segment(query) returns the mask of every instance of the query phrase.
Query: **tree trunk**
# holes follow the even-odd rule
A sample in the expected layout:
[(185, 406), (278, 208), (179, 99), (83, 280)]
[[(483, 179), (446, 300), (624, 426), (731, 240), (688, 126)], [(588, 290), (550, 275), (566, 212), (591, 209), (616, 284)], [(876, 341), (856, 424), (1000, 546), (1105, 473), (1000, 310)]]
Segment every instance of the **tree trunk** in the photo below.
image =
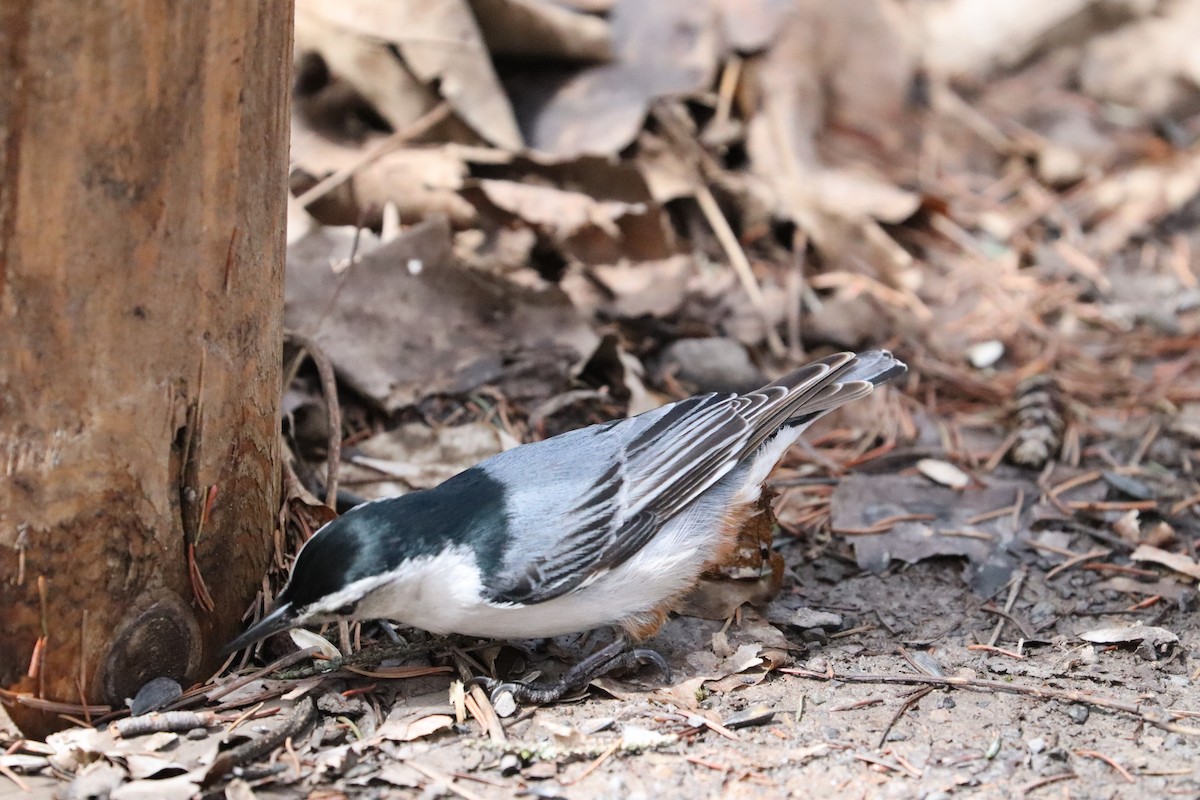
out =
[(270, 555), (278, 508), (277, 443), (292, 14), (291, 0), (195, 0), (177, 3), (124, 0), (6, 0), (0, 7), (0, 471), (0, 687), (9, 714), (28, 735), (39, 736), (64, 724), (52, 702), (123, 705), (148, 679), (166, 675), (185, 683), (203, 679), (218, 665), (217, 655), (258, 590)]

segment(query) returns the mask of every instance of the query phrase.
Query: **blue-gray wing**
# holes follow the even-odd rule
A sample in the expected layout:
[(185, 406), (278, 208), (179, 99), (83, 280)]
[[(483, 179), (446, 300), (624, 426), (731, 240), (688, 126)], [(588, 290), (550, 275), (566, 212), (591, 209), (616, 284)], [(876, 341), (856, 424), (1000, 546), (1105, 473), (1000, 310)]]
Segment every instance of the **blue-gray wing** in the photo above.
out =
[(870, 380), (837, 381), (837, 377), (856, 365), (853, 353), (841, 353), (808, 365), (759, 390), (742, 395), (712, 394), (692, 397), (633, 418), (582, 429), (504, 453), (481, 465), (507, 485), (510, 529), (513, 539), (497, 577), (487, 589), (493, 601), (526, 604), (548, 601), (617, 566), (641, 549), (667, 522), (728, 473), (786, 422), (808, 419), (870, 392)]

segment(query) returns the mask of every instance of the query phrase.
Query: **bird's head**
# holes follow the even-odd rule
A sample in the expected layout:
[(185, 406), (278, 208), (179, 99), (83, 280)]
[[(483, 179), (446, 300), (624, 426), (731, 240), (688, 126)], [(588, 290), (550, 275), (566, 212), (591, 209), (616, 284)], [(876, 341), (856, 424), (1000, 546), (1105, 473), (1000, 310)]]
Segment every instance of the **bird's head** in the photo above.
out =
[[(467, 470), (435, 488), (362, 504), (321, 528), (299, 551), (290, 578), (269, 613), (226, 647), (227, 654), (289, 628), (347, 618), (399, 617), (412, 606), (409, 590), (419, 593), (420, 583), (433, 571), (441, 582), (459, 583), (477, 575), (476, 562), (492, 569), (498, 565), (508, 544), (504, 491), (500, 484), (478, 467)], [(431, 631), (436, 621), (417, 617), (408, 622)], [(463, 574), (464, 558), (471, 566)], [(449, 561), (437, 559), (450, 553)]]
[(324, 526), (306, 542), (297, 555), (287, 584), (277, 597), (270, 612), (227, 645), (223, 653), (234, 652), (275, 634), (296, 627), (356, 617), (360, 603), (387, 580), (387, 574), (405, 554), (398, 551), (396, 538), (388, 535), (389, 530), (379, 525), (375, 515), (366, 511), (373, 503), (353, 510)]

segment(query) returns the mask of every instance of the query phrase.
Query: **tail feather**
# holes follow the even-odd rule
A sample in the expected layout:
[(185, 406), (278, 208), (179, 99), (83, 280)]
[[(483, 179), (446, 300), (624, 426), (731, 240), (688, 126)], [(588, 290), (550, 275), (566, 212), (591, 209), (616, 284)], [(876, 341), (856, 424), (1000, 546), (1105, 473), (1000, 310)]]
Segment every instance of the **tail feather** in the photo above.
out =
[(751, 415), (750, 420), (756, 431), (742, 452), (753, 452), (780, 428), (805, 424), (834, 409), (871, 393), (874, 387), (904, 373), (908, 367), (885, 350), (872, 350), (861, 354), (839, 353), (804, 366), (752, 394), (770, 393), (782, 387), (788, 391), (783, 398), (770, 404), (769, 414)]
[(907, 370), (906, 364), (898, 360), (888, 350), (873, 350), (858, 354), (847, 370), (838, 377), (845, 381), (865, 380), (876, 386), (880, 385), (904, 374)]

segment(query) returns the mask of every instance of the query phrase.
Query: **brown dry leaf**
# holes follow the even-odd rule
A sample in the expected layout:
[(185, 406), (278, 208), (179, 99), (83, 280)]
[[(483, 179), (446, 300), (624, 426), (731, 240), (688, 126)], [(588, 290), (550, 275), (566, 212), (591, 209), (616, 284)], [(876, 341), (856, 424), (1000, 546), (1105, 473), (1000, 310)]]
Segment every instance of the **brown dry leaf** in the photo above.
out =
[(898, 271), (912, 267), (912, 258), (884, 232), (877, 222), (897, 223), (910, 217), (920, 205), (920, 197), (870, 173), (862, 163), (846, 169), (823, 165), (817, 155), (817, 139), (829, 130), (845, 130), (870, 139), (885, 152), (896, 150), (905, 113), (903, 98), (914, 68), (913, 58), (890, 4), (869, 0), (856, 0), (847, 4), (802, 4), (790, 17), (770, 51), (748, 63), (751, 84), (761, 106), (748, 122), (746, 143), (752, 174), (745, 187), (776, 216), (797, 223), (827, 260), (842, 263), (861, 262), (875, 267), (892, 287), (900, 286)]
[(466, 269), (452, 260), (450, 231), (444, 219), (431, 219), (375, 250), (337, 276), (329, 269), (328, 243), (317, 231), (289, 247), (284, 324), (315, 339), (350, 385), (388, 410), (396, 410), (433, 394), (462, 395), (484, 384), (498, 384), (509, 399), (543, 398), (563, 390), (574, 370), (588, 359), (600, 340), (560, 291), (523, 289), (497, 278)]
[[(355, 485), (362, 481), (369, 481), (364, 494), (370, 497), (393, 496), (417, 489), (427, 489), (438, 485), (454, 475), (498, 453), (521, 444), (513, 437), (485, 421), (434, 429), (423, 423), (409, 423), (375, 435), (357, 444), (354, 453), (345, 455), (339, 477), (341, 485)], [(382, 477), (396, 480), (378, 480)]]
[[(445, 146), (394, 150), (357, 169), (345, 185), (346, 191), (336, 190), (314, 202), (311, 209), (327, 224), (354, 224), (377, 217), (386, 203), (394, 203), (403, 223), (414, 223), (434, 214), (446, 216), (456, 228), (468, 226), (477, 220), (476, 208), (460, 195), (468, 170), (461, 148)], [(295, 120), (292, 129), (291, 156), (293, 164), (316, 179), (358, 165), (364, 153), (379, 140), (369, 140), (360, 148), (337, 143), (312, 131)]]
[(1154, 646), (1180, 641), (1178, 635), (1164, 628), (1143, 625), (1139, 622), (1129, 626), (1103, 628), (1086, 631), (1077, 634), (1079, 638), (1092, 643), (1107, 644), (1115, 644), (1144, 641)]
[(1013, 530), (1011, 514), (972, 523), (971, 519), (984, 513), (1011, 506), (1020, 492), (1026, 498), (1035, 498), (1041, 493), (1032, 482), (995, 481), (988, 487), (976, 490), (959, 490), (933, 485), (921, 476), (879, 475), (850, 475), (842, 478), (832, 494), (831, 521), (835, 533), (844, 532), (853, 546), (860, 568), (882, 572), (894, 558), (911, 563), (935, 556), (965, 556), (968, 560), (967, 581), (978, 592), (986, 596), (1007, 582), (1015, 564), (1006, 547), (1029, 523), (1029, 509), (1023, 510), (1019, 530)]
[(317, 652), (329, 659), (340, 659), (342, 655), (339, 649), (323, 636), (303, 628), (292, 628), (288, 633), (294, 644), (301, 649), (306, 649), (312, 647), (317, 648)]
[(748, 143), (756, 173), (770, 179), (799, 179), (817, 163), (814, 141), (823, 128), (837, 126), (890, 145), (898, 135), (897, 122), (904, 116), (904, 99), (916, 63), (904, 34), (904, 20), (896, 14), (892, 4), (878, 0), (853, 0), (840, 3), (802, 2), (788, 18), (771, 50), (753, 62), (753, 84), (762, 106), (750, 122)]
[(590, 274), (608, 290), (607, 297), (596, 290), (595, 286), (582, 275), (570, 275), (563, 281), (563, 288), (582, 311), (589, 315), (601, 308), (619, 318), (635, 318), (646, 315), (662, 318), (671, 316), (681, 307), (693, 283), (695, 272), (693, 258), (681, 255), (653, 262), (623, 263), (594, 267)]
[(226, 800), (256, 800), (256, 795), (253, 789), (247, 781), (241, 778), (235, 778), (226, 786), (224, 796)]
[(784, 19), (795, 4), (795, 0), (723, 0), (715, 5), (719, 14), (723, 33), (729, 46), (742, 53), (756, 52), (767, 47), (778, 34)]
[(376, 735), (392, 741), (413, 741), (452, 727), (454, 723), (454, 717), (446, 714), (429, 714), (425, 715), (411, 715), (407, 718), (395, 720), (390, 719), (381, 724), (376, 731)]
[(987, 0), (946, 0), (935, 3), (919, 3), (910, 5), (922, 44), (924, 62), (937, 73), (948, 77), (985, 74), (996, 68), (1019, 63), (1044, 42), (1045, 37), (1091, 5), (1098, 5), (1092, 0), (1008, 0), (998, 3)]
[(1131, 554), (1130, 559), (1134, 561), (1144, 561), (1158, 564), (1180, 574), (1185, 575), (1200, 582), (1200, 564), (1184, 554), (1172, 553), (1153, 546), (1142, 544)]
[(297, 0), (295, 12), (295, 50), (297, 54), (312, 52), (320, 54), (331, 74), (351, 85), (396, 130), (404, 128), (436, 105), (439, 99), (431, 88), (419, 81), (395, 56), (386, 42), (376, 37), (365, 36), (344, 26), (331, 25), (323, 13), (330, 4), (324, 0)]
[(886, 181), (871, 175), (846, 169), (824, 169), (812, 176), (808, 189), (818, 207), (850, 219), (867, 218), (890, 224), (898, 224), (910, 218), (921, 207), (920, 195), (901, 189)]
[(663, 204), (682, 197), (691, 196), (695, 190), (697, 179), (696, 170), (671, 143), (662, 137), (644, 130), (638, 137), (636, 161), (650, 194), (657, 203)]
[(681, 708), (691, 710), (700, 708), (698, 694), (702, 689), (705, 682), (717, 679), (717, 676), (701, 675), (679, 681), (670, 686), (658, 688), (653, 694)]
[(539, 65), (537, 72), (509, 85), (531, 148), (561, 159), (587, 154), (614, 155), (633, 141), (641, 128), (650, 103), (656, 98), (693, 91), (709, 85), (715, 72), (719, 45), (716, 18), (709, 4), (680, 0), (659, 0), (650, 4), (639, 0), (619, 0), (609, 18), (615, 47), (613, 62), (566, 76)]
[[(393, 2), (386, 0), (297, 0), (297, 10), (313, 18), (315, 25), (347, 31), (391, 54), (388, 44), (394, 46), (403, 60), (402, 70), (411, 72), (422, 86), (437, 84), (439, 94), (450, 103), (459, 117), (488, 142), (510, 150), (521, 149), (522, 141), (511, 107), (497, 77), (475, 19), (465, 0), (445, 0), (432, 4)], [(363, 94), (374, 102), (376, 94), (398, 100), (393, 68), (386, 68), (376, 58), (370, 70), (378, 69), (390, 76), (384, 86), (373, 90), (371, 72), (352, 82)], [(379, 110), (397, 130), (402, 128), (434, 105), (428, 100), (418, 113), (402, 119), (393, 119), (394, 111)]]
[(1079, 74), (1082, 89), (1096, 99), (1136, 108), (1148, 114), (1166, 114), (1176, 107), (1195, 103), (1200, 85), (1200, 50), (1196, 47), (1200, 34), (1200, 2), (1194, 0), (1161, 3), (1160, 12), (1097, 37), (1087, 44)]
[(468, 0), (489, 50), (493, 55), (556, 61), (606, 61), (612, 56), (612, 42), (608, 22), (586, 13), (579, 13), (556, 3), (539, 0)]
[(675, 252), (674, 235), (659, 208), (651, 203), (609, 200), (579, 192), (502, 180), (484, 180), (477, 183), (483, 194), (478, 201), (482, 215), (502, 224), (511, 224), (511, 217), (515, 216), (532, 226), (536, 233), (535, 240), (551, 243), (570, 260), (585, 264), (604, 264), (662, 258)]
[(596, 228), (616, 240), (622, 235), (616, 221), (627, 215), (645, 213), (645, 205), (593, 199), (589, 194), (510, 181), (485, 179), (475, 182), (487, 198), (498, 207), (546, 230), (561, 241), (587, 228)]
[(761, 569), (761, 575), (756, 578), (701, 578), (687, 595), (676, 603), (674, 610), (680, 614), (708, 619), (726, 619), (743, 605), (763, 605), (775, 597), (781, 589), (784, 564), (782, 556), (773, 552)]
[(1108, 591), (1113, 591), (1147, 597), (1159, 595), (1174, 602), (1195, 591), (1187, 586), (1172, 579), (1162, 579), (1151, 582), (1140, 581), (1124, 576), (1118, 576), (1097, 583), (1092, 587), (1095, 592)]
[(1176, 211), (1200, 192), (1200, 145), (1179, 153), (1164, 163), (1139, 165), (1110, 175), (1090, 188), (1078, 201), (1081, 207), (1080, 216), (1094, 223), (1094, 228), (1088, 235), (1088, 252), (1094, 256), (1109, 256), (1124, 247), (1133, 236), (1147, 231), (1149, 226), (1164, 216)]
[(135, 780), (151, 778), (165, 771), (177, 772), (186, 770), (187, 766), (172, 758), (146, 753), (131, 753), (122, 757), (130, 777)]
[(173, 777), (157, 780), (136, 780), (123, 784), (108, 795), (111, 800), (187, 800), (197, 795), (201, 786), (200, 781), (189, 775), (178, 775)]

